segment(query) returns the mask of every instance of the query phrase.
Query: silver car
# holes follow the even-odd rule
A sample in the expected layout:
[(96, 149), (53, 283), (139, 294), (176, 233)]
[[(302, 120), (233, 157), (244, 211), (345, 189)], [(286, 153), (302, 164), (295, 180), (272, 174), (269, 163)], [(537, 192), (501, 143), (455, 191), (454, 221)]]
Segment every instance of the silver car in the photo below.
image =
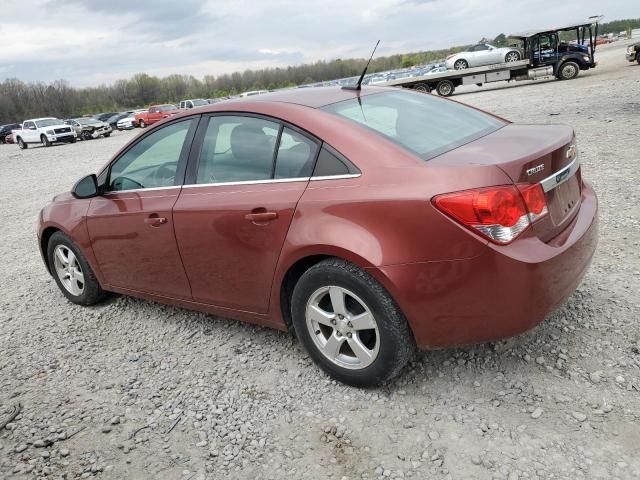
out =
[(468, 68), (507, 62), (512, 62), (521, 60), (522, 56), (518, 48), (510, 47), (506, 47), (500, 48), (487, 44), (481, 43), (470, 48), (469, 51), (461, 52), (448, 56), (446, 60), (446, 67), (450, 70), (459, 70)]

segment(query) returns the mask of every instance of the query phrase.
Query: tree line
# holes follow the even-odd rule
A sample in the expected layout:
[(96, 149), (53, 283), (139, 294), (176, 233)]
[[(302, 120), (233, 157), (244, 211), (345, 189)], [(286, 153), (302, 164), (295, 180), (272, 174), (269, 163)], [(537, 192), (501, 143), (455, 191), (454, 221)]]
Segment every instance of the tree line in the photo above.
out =
[[(281, 68), (270, 68), (258, 70), (249, 70), (216, 76), (207, 75), (200, 79), (190, 75), (171, 75), (161, 78), (143, 73), (138, 73), (128, 79), (118, 80), (111, 84), (84, 88), (74, 88), (67, 80), (57, 80), (51, 83), (37, 82), (28, 83), (12, 78), (0, 82), (0, 123), (20, 122), (24, 119), (43, 116), (54, 116), (64, 118), (106, 111), (116, 111), (144, 107), (154, 103), (175, 103), (186, 98), (211, 98), (235, 95), (248, 90), (275, 89), (360, 75), (367, 59), (355, 59), (337, 59)], [(371, 73), (442, 61), (446, 56), (467, 49), (468, 44), (446, 49), (400, 54), (374, 58), (369, 68)], [(600, 24), (600, 33), (616, 33), (640, 27), (640, 18)], [(493, 43), (497, 46), (504, 46), (515, 43), (502, 33), (492, 39), (483, 38), (481, 42)]]

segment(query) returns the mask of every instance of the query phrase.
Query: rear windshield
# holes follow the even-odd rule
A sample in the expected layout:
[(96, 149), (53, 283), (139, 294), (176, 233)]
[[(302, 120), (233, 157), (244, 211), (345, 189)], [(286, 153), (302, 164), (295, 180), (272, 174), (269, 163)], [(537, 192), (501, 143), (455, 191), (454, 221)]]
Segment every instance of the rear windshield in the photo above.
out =
[(397, 91), (368, 95), (328, 105), (321, 109), (348, 119), (354, 122), (365, 126), (426, 160), (487, 135), (505, 126), (505, 122), (487, 114), (455, 102), (438, 98), (431, 95)]

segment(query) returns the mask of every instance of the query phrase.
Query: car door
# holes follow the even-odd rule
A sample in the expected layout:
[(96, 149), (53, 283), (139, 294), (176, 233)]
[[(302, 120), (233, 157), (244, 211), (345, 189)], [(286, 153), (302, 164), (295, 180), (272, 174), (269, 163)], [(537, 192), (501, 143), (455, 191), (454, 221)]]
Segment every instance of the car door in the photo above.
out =
[(319, 145), (317, 141), (288, 126), (284, 127), (272, 119), (242, 115), (218, 115), (203, 118), (196, 139), (189, 163), (185, 185), (174, 208), (174, 221), (179, 249), (191, 286), (194, 300), (223, 307), (259, 313), (267, 312), (274, 271), (298, 201), (307, 186)]
[(190, 288), (179, 254), (175, 238), (172, 209), (180, 193), (186, 161), (198, 118), (192, 118), (170, 123), (152, 131), (142, 137), (111, 164), (104, 195), (92, 199), (87, 216), (87, 226), (93, 250), (106, 283), (115, 287), (173, 297), (191, 299)]
[(28, 121), (23, 123), (23, 130), (21, 133), (22, 138), (24, 142), (39, 142), (39, 136), (38, 136), (35, 122), (31, 121)]
[(469, 66), (481, 66), (486, 65), (492, 63), (489, 50), (487, 46), (483, 44), (480, 44), (473, 47), (473, 53), (472, 59), (474, 64)]

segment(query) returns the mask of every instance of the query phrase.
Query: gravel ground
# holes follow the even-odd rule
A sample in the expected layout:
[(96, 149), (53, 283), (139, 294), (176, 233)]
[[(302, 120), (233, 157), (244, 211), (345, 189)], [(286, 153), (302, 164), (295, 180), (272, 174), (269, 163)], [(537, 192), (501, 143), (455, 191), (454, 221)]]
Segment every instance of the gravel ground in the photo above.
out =
[(570, 82), (542, 81), (488, 88), (469, 87), (455, 98), (523, 123), (566, 123), (576, 128), (585, 177), (593, 183), (601, 201), (601, 239), (594, 262), (582, 285), (564, 306), (533, 331), (504, 342), (421, 354), (400, 378), (381, 389), (359, 390), (335, 383), (316, 368), (291, 335), (130, 298), (117, 297), (97, 307), (83, 308), (68, 303), (45, 271), (35, 243), (35, 216), (43, 204), (83, 174), (94, 171), (137, 132), (116, 133), (109, 139), (21, 151), (14, 145), (0, 146), (0, 197), (3, 221), (0, 272), (0, 424), (19, 403), (23, 410), (0, 434), (0, 478), (160, 478), (164, 479), (401, 478), (640, 478), (640, 332), (638, 328), (640, 280), (640, 198), (636, 178), (640, 162), (637, 144), (640, 127), (640, 66), (625, 62), (622, 43), (600, 49), (598, 68)]

